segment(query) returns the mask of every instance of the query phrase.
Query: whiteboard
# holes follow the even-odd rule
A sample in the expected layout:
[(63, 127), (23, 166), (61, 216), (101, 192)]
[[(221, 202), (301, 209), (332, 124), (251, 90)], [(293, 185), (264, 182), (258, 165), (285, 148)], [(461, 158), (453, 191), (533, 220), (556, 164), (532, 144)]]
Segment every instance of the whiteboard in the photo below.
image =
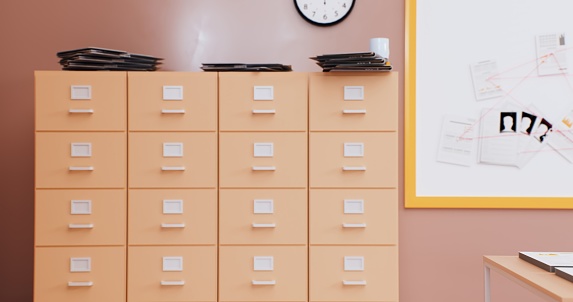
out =
[[(406, 207), (519, 208), (573, 208), (573, 132), (567, 126), (566, 117), (573, 115), (573, 0), (407, 0), (407, 54), (405, 138)], [(461, 120), (466, 122), (465, 130), (454, 140), (455, 125), (459, 125)], [(528, 114), (533, 114), (537, 124), (530, 127), (529, 133), (525, 129)], [(504, 130), (504, 121), (514, 125)]]

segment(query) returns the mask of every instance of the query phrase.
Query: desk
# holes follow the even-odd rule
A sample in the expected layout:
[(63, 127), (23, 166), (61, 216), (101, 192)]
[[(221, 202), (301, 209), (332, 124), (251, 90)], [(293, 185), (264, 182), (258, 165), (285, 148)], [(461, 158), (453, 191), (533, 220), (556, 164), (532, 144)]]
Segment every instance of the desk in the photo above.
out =
[(491, 302), (490, 291), (490, 270), (493, 270), (522, 286), (548, 301), (573, 302), (573, 283), (522, 260), (517, 256), (483, 256), (485, 290), (485, 302)]

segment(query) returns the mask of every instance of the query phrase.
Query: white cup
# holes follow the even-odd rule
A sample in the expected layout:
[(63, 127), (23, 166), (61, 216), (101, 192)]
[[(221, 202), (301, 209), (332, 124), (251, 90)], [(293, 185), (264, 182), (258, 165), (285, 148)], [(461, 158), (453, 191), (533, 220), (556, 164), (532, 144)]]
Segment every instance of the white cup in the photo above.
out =
[(370, 51), (375, 53), (384, 58), (389, 58), (389, 39), (387, 38), (371, 38), (370, 41)]

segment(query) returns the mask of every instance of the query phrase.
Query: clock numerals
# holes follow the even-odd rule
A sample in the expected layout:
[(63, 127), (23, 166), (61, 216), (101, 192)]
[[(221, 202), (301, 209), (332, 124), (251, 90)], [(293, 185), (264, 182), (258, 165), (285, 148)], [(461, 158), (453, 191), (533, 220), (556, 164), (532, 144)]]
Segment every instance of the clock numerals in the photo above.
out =
[(338, 23), (347, 17), (352, 10), (356, 0), (339, 0), (335, 1), (319, 0), (294, 0), (295, 5), (300, 15), (308, 21), (316, 25), (323, 26), (329, 26)]

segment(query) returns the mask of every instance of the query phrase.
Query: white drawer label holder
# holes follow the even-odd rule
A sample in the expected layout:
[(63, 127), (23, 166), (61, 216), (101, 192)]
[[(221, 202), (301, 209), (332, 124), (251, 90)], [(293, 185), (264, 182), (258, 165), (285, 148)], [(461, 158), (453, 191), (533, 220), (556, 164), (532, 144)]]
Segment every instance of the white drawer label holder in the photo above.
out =
[(88, 142), (79, 142), (77, 143), (71, 143), (71, 157), (91, 157), (92, 155), (92, 144)]
[(265, 142), (266, 143), (254, 143), (254, 157), (273, 157), (274, 155), (274, 144)]
[(183, 157), (183, 143), (175, 142), (165, 142), (167, 143), (163, 143), (163, 157)]
[(364, 214), (364, 200), (352, 199), (345, 199), (344, 202), (344, 214)]
[(91, 258), (89, 257), (82, 257), (80, 258), (70, 258), (70, 272), (90, 272), (91, 270)]
[(274, 269), (274, 257), (272, 256), (254, 256), (254, 268), (253, 266), (254, 271), (273, 271)]
[(183, 257), (177, 256), (175, 257), (163, 257), (163, 271), (183, 271)]
[(92, 98), (92, 89), (91, 85), (72, 85), (71, 88), (71, 99), (74, 100), (91, 100)]
[(352, 142), (348, 142), (350, 143), (344, 143), (344, 157), (364, 157), (364, 143)]
[(256, 101), (270, 101), (274, 100), (274, 87), (272, 86), (254, 86), (254, 95), (253, 99)]
[(344, 86), (344, 100), (347, 101), (363, 101), (364, 99), (364, 86)]
[(365, 264), (364, 263), (364, 257), (360, 256), (345, 256), (344, 259), (344, 270), (347, 271), (364, 271)]
[(183, 200), (177, 200), (165, 199), (167, 200), (163, 200), (163, 214), (183, 214)]
[(71, 212), (69, 212), (73, 215), (87, 215), (92, 214), (92, 201), (90, 200), (71, 200)]
[(256, 214), (273, 214), (274, 212), (274, 201), (271, 199), (255, 199), (254, 202), (254, 207), (253, 213)]
[(163, 100), (170, 101), (178, 101), (183, 100), (183, 86), (163, 86)]

